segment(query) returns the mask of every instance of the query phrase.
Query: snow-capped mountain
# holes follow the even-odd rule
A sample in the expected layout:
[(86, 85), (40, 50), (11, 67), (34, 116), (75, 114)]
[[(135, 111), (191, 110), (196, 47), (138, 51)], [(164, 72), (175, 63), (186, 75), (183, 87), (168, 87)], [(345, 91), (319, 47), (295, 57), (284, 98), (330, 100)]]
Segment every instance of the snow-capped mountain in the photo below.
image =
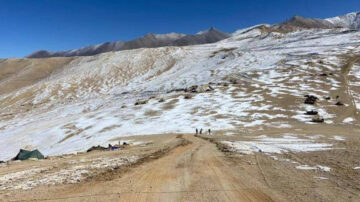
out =
[(65, 51), (52, 52), (43, 50), (30, 54), (27, 58), (35, 58), (58, 57), (87, 56), (95, 55), (101, 53), (113, 51), (127, 50), (141, 48), (151, 48), (167, 46), (179, 46), (192, 45), (199, 44), (212, 43), (228, 38), (230, 35), (220, 31), (213, 28), (209, 28), (211, 29), (204, 31), (200, 34), (190, 35), (176, 33), (160, 34), (148, 34), (143, 37), (129, 41), (123, 41), (109, 42), (92, 46), (88, 46), (83, 48), (73, 50)]
[(289, 32), (302, 29), (329, 29), (340, 28), (359, 29), (360, 27), (360, 12), (355, 12), (340, 16), (325, 19), (307, 18), (299, 16), (295, 16), (284, 22), (271, 26), (270, 29), (271, 31), (288, 32)]
[(355, 29), (359, 29), (360, 27), (360, 12), (354, 12), (344, 15), (330, 18), (324, 19), (327, 21), (331, 23), (336, 26), (341, 27), (343, 27)]

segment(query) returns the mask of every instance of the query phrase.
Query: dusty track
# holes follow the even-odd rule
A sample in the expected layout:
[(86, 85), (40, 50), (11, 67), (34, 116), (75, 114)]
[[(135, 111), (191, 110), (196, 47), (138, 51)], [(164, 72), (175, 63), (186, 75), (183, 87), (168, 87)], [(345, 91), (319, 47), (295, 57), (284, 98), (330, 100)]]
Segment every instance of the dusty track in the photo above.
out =
[(37, 194), (30, 200), (71, 201), (96, 201), (100, 200), (105, 201), (172, 201), (266, 201), (281, 200), (278, 198), (275, 199), (270, 197), (271, 193), (263, 182), (260, 182), (245, 175), (242, 171), (231, 165), (231, 162), (216, 148), (215, 144), (209, 142), (193, 136), (183, 136), (192, 143), (182, 147), (178, 147), (162, 158), (146, 163), (126, 173), (120, 178), (109, 181), (95, 181), (83, 184), (59, 186), (50, 188)]
[(358, 118), (358, 111), (356, 107), (356, 103), (353, 95), (350, 89), (349, 79), (348, 76), (352, 67), (357, 63), (360, 62), (360, 56), (356, 55), (357, 56), (350, 57), (344, 65), (341, 70), (342, 75), (343, 79), (343, 84), (339, 91), (341, 93), (345, 93), (345, 95), (349, 98), (349, 102), (350, 106), (338, 119), (343, 119), (347, 117), (345, 116), (355, 116), (355, 118)]

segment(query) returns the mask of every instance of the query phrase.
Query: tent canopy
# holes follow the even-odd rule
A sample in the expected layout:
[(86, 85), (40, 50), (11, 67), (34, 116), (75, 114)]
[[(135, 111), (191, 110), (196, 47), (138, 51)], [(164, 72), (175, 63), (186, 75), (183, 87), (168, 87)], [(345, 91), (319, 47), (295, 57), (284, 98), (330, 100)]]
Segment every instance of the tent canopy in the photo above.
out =
[(31, 151), (20, 149), (19, 153), (17, 155), (14, 159), (15, 160), (26, 160), (30, 158), (44, 159), (44, 155), (40, 153), (37, 149), (32, 151)]

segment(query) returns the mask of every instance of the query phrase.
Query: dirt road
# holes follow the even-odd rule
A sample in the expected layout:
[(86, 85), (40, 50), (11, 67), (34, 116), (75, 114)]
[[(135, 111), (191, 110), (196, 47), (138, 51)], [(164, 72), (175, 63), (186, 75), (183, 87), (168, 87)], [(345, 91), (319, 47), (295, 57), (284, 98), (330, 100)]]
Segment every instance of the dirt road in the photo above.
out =
[(126, 173), (119, 178), (109, 181), (94, 181), (86, 183), (71, 185), (65, 185), (50, 187), (34, 190), (36, 194), (26, 197), (19, 194), (16, 198), (25, 198), (33, 200), (68, 201), (146, 201), (267, 201), (280, 200), (277, 196), (273, 195), (263, 183), (246, 175), (244, 175), (245, 171), (240, 170), (232, 165), (231, 161), (227, 160), (223, 153), (216, 148), (215, 144), (193, 136), (188, 135), (183, 137), (193, 143), (178, 147), (171, 151), (168, 155), (153, 161), (148, 162), (137, 167)]

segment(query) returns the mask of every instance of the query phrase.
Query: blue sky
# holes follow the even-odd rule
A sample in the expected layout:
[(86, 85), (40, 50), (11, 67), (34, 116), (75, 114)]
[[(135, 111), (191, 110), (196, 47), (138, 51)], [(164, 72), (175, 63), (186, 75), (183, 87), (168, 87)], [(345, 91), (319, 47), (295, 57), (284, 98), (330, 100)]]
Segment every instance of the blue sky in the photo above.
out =
[(166, 33), (170, 32), (193, 33), (206, 29), (212, 26), (226, 32), (232, 32), (238, 29), (261, 23), (275, 23), (283, 21), (296, 14), (306, 17), (325, 18), (360, 10), (359, 0), (345, 0), (341, 1), (329, 0), (299, 0), (295, 1), (287, 0), (198, 0), (165, 1), (155, 0), (150, 1), (138, 0), (117, 1), (113, 0), (0, 0), (0, 58), (15, 57), (22, 57), (40, 49), (51, 50), (66, 50), (109, 41), (134, 39), (149, 33)]

